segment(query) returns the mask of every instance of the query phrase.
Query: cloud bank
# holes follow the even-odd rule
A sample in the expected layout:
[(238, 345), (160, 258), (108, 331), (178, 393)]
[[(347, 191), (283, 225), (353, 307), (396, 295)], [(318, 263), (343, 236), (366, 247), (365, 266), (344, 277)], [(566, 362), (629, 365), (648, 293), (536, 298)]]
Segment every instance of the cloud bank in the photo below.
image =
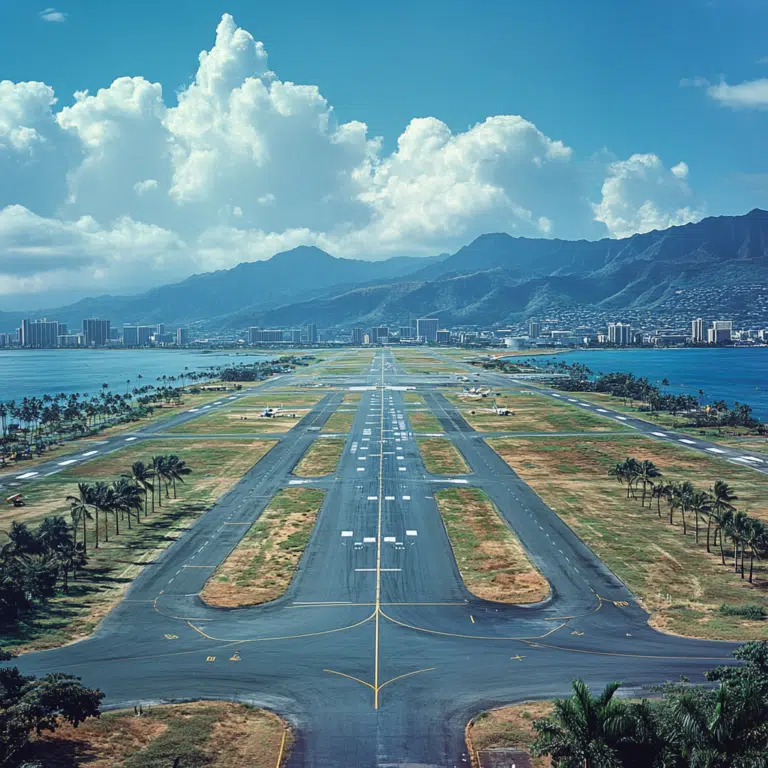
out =
[(623, 236), (691, 221), (704, 215), (689, 189), (685, 162), (667, 169), (656, 154), (636, 154), (627, 159), (577, 159), (574, 150), (518, 115), (492, 116), (459, 134), (435, 117), (413, 118), (398, 139), (396, 150), (387, 155), (362, 121), (340, 123), (318, 87), (282, 81), (269, 68), (265, 47), (225, 14), (217, 28), (214, 47), (201, 53), (193, 82), (179, 93), (177, 106), (167, 106), (161, 85), (139, 77), (122, 77), (95, 93), (77, 92), (73, 106), (58, 109), (53, 89), (38, 82), (0, 82), (0, 295), (29, 294), (29, 304), (44, 305), (44, 291), (70, 289), (77, 295), (134, 290), (259, 258), (302, 244), (316, 245), (340, 257), (380, 258), (396, 254), (429, 254), (454, 249), (485, 231), (505, 231), (515, 235), (573, 237)]

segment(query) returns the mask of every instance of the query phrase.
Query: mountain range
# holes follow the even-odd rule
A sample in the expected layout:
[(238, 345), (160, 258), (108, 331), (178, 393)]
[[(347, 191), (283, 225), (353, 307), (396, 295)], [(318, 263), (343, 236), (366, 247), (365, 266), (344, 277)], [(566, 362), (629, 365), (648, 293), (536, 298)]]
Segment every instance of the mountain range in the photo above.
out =
[[(485, 325), (513, 323), (531, 315), (546, 316), (551, 313), (694, 315), (718, 315), (768, 323), (768, 212), (756, 209), (743, 216), (706, 218), (699, 222), (619, 239), (604, 239), (600, 241), (516, 238), (503, 233), (484, 234), (452, 254), (426, 258), (397, 257), (377, 262), (336, 258), (315, 247), (299, 247), (259, 262), (242, 263), (232, 269), (197, 275), (173, 285), (161, 286), (135, 296), (101, 296), (39, 313), (76, 327), (84, 316), (108, 317), (115, 323), (203, 324), (211, 328), (241, 330), (249, 326), (295, 327), (311, 321), (322, 327), (405, 323), (412, 317), (437, 314), (444, 325)], [(19, 325), (22, 313), (0, 313), (0, 330), (11, 330)]]

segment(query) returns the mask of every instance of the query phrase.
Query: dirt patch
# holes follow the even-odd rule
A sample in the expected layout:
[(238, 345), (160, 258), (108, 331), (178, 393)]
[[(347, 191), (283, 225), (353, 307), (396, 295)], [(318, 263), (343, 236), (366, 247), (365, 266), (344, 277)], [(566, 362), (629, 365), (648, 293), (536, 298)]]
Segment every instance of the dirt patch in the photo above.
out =
[[(552, 712), (553, 704), (547, 701), (518, 704), (481, 713), (467, 725), (467, 742), (475, 753), (493, 749), (520, 749), (530, 752), (531, 746), (536, 737), (536, 733), (533, 727), (534, 720), (547, 716)], [(549, 757), (533, 758), (533, 768), (548, 768), (552, 764)]]
[(99, 719), (86, 721), (76, 729), (65, 725), (52, 734), (45, 734), (34, 742), (32, 756), (48, 768), (74, 768), (85, 765), (91, 768), (168, 768), (178, 757), (182, 766), (210, 766), (214, 768), (275, 768), (282, 748), (282, 761), (286, 759), (294, 738), (280, 718), (272, 713), (241, 704), (216, 702), (197, 702), (193, 703), (145, 708), (140, 716), (131, 710), (106, 713)]
[(317, 477), (330, 474), (336, 470), (346, 442), (343, 438), (327, 438), (314, 441), (292, 472), (302, 477)]
[(281, 491), (274, 497), (225, 561), (219, 566), (202, 591), (201, 596), (208, 604), (219, 607), (235, 607), (264, 603), (275, 599), (284, 593), (290, 583), (308, 541), (325, 494), (322, 490), (307, 488), (289, 488)]
[(493, 504), (483, 491), (471, 488), (442, 489), (435, 495), (440, 513), (447, 531), (456, 561), (467, 589), (479, 598), (506, 603), (534, 603), (545, 599), (549, 593), (549, 584), (531, 562), (519, 541), (502, 520)]

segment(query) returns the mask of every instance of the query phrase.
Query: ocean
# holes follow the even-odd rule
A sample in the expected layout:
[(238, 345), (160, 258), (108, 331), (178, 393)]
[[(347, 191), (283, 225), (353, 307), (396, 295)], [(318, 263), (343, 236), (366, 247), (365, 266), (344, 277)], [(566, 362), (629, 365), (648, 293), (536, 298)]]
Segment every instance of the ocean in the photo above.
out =
[(585, 364), (595, 373), (627, 372), (644, 377), (660, 387), (663, 379), (668, 379), (669, 387), (664, 390), (670, 393), (697, 395), (699, 389), (703, 390), (705, 403), (721, 399), (731, 404), (736, 401), (750, 405), (756, 418), (768, 422), (768, 347), (755, 348), (625, 349), (586, 350), (562, 353), (550, 358)]
[(125, 392), (127, 386), (131, 388), (151, 383), (157, 385), (157, 377), (177, 376), (187, 368), (192, 371), (220, 365), (272, 359), (281, 354), (255, 355), (226, 351), (205, 353), (201, 351), (152, 349), (142, 350), (17, 350), (0, 350), (0, 401), (17, 400), (27, 397), (63, 392), (68, 394), (76, 392), (96, 394), (105, 382), (115, 391)]

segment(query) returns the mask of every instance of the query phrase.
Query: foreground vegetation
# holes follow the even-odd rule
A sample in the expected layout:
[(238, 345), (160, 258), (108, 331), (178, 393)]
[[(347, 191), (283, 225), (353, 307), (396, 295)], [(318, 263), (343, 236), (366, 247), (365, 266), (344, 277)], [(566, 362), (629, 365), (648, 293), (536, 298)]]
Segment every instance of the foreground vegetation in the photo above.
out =
[[(744, 663), (743, 667), (721, 666), (707, 673), (707, 679), (718, 685), (713, 689), (682, 684), (669, 684), (658, 689), (659, 700), (626, 701), (615, 696), (622, 684), (612, 682), (596, 697), (581, 680), (573, 681), (573, 697), (548, 703), (528, 704), (479, 716), (469, 727), (468, 734), (475, 750), (496, 747), (515, 747), (531, 750), (539, 760), (535, 766), (553, 765), (559, 768), (761, 768), (768, 764), (768, 644), (754, 642), (737, 649), (733, 655)], [(531, 723), (531, 713), (538, 716)]]
[(274, 497), (225, 561), (220, 565), (204, 587), (201, 596), (210, 605), (221, 607), (234, 607), (264, 603), (280, 597), (289, 586), (310, 536), (325, 493), (318, 489), (295, 487), (282, 490)]
[[(765, 592), (766, 572), (764, 561), (754, 561), (753, 584), (730, 568), (723, 567), (719, 546), (710, 545), (711, 553), (707, 553), (705, 524), (701, 526), (698, 546), (695, 541), (695, 522), (686, 507), (686, 530), (683, 534), (682, 509), (676, 506), (671, 526), (666, 509), (662, 521), (658, 516), (658, 502), (654, 497), (652, 510), (626, 498), (626, 493), (617, 492), (617, 478), (609, 474), (619, 457), (634, 456), (638, 462), (649, 461), (669, 480), (714, 492), (714, 482), (720, 479), (737, 498), (739, 506), (759, 521), (768, 519), (768, 479), (764, 475), (669, 443), (635, 435), (619, 436), (585, 436), (578, 438), (508, 438), (488, 441), (497, 452), (633, 591), (644, 608), (652, 614), (651, 623), (658, 628), (688, 636), (731, 640), (768, 639), (768, 622), (722, 611), (720, 607), (753, 605), (768, 609), (768, 596)], [(728, 563), (733, 561), (727, 534), (723, 542)], [(642, 497), (641, 488), (633, 484), (637, 496)], [(647, 487), (646, 503), (651, 492)]]
[(282, 765), (290, 751), (293, 737), (279, 717), (269, 712), (239, 702), (202, 702), (155, 706), (104, 713), (100, 718), (89, 720), (76, 729), (64, 723), (53, 735), (45, 734), (30, 745), (29, 758), (52, 768), (75, 768), (81, 766), (92, 768), (170, 768), (174, 765), (213, 768), (276, 768), (282, 747)]
[(531, 562), (519, 541), (503, 521), (494, 505), (483, 491), (473, 488), (451, 488), (438, 491), (435, 496), (452, 548), (454, 556), (467, 589), (477, 597), (503, 603), (534, 603), (545, 599), (549, 593), (549, 584)]

